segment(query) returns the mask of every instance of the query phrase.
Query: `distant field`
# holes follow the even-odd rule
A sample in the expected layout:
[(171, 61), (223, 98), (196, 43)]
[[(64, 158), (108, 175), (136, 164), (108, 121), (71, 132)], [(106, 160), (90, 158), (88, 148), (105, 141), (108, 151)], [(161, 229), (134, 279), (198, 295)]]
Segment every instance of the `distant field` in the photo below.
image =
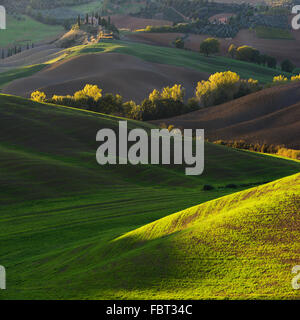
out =
[(57, 36), (65, 30), (62, 26), (52, 26), (40, 23), (27, 16), (22, 16), (22, 20), (18, 20), (8, 14), (7, 21), (7, 30), (0, 30), (0, 47), (5, 47), (11, 44), (17, 43), (18, 44), (23, 44), (27, 41), (34, 42), (34, 43), (46, 40), (51, 38)]
[[(205, 147), (205, 173), (201, 176), (185, 176), (183, 166), (99, 166), (95, 160), (95, 153), (99, 145), (95, 140), (96, 132), (102, 128), (117, 128), (119, 118), (56, 106), (35, 103), (22, 98), (0, 95), (0, 124), (1, 128), (0, 145), (0, 187), (1, 197), (0, 216), (1, 264), (9, 269), (8, 290), (1, 292), (1, 299), (67, 299), (141, 297), (167, 297), (164, 288), (168, 289), (169, 298), (178, 297), (192, 290), (202, 277), (204, 264), (197, 270), (197, 257), (204, 257), (204, 251), (199, 256), (196, 248), (204, 249), (201, 243), (194, 247), (194, 237), (187, 250), (196, 249), (190, 257), (196, 259), (191, 264), (191, 277), (185, 278), (183, 272), (190, 272), (181, 258), (185, 251), (178, 251), (177, 261), (169, 245), (168, 236), (159, 239), (158, 247), (154, 247), (156, 242), (150, 240), (151, 233), (145, 232), (146, 247), (140, 247), (152, 260), (145, 269), (139, 267), (149, 259), (139, 259), (139, 247), (129, 245), (120, 253), (120, 242), (114, 244), (111, 241), (123, 235), (128, 239), (131, 231), (168, 215), (222, 196), (299, 172), (300, 163), (253, 153), (244, 152), (210, 144)], [(209, 234), (215, 231), (219, 233), (206, 239), (220, 245), (224, 235), (221, 230), (228, 231), (224, 245), (227, 263), (229, 247), (240, 249), (246, 257), (253, 257), (243, 250), (242, 241), (250, 249), (247, 235), (251, 228), (248, 222), (264, 222), (254, 235), (264, 230), (261, 234), (268, 236), (268, 222), (243, 206), (244, 210), (234, 211), (231, 207), (243, 197), (247, 199), (254, 192), (250, 191), (217, 202), (226, 215), (224, 220), (218, 218), (221, 228), (210, 228)], [(283, 190), (267, 201), (270, 217), (277, 218), (272, 210), (272, 198), (281, 204), (276, 210), (280, 210), (284, 202), (289, 210), (293, 208), (290, 195)], [(234, 289), (221, 295), (233, 298), (237, 292), (248, 294), (249, 290), (242, 284), (255, 285), (250, 278)], [(244, 281), (247, 274), (244, 262), (240, 270), (237, 265), (243, 256), (230, 264), (220, 265), (243, 271), (241, 277)], [(142, 128), (149, 130), (152, 125), (135, 121), (128, 121), (129, 128)], [(214, 293), (200, 286), (193, 297), (208, 297)], [(211, 254), (212, 260), (206, 259), (205, 273), (216, 270), (208, 261), (217, 261), (212, 251), (206, 252)], [(238, 218), (236, 228), (226, 217), (230, 217), (230, 211)], [(243, 221), (247, 227), (239, 239), (235, 238), (235, 232), (244, 226)], [(182, 281), (177, 291), (172, 286), (176, 283), (175, 270)], [(203, 184), (211, 184), (216, 189), (209, 191), (203, 191)], [(128, 283), (132, 278), (132, 268), (136, 264), (136, 281)], [(167, 253), (162, 259), (155, 259), (153, 252)], [(255, 195), (268, 191), (273, 187), (259, 188)], [(233, 273), (229, 273), (223, 283), (229, 285)], [(252, 197), (245, 204), (255, 204), (257, 199)], [(175, 238), (173, 249), (177, 250), (180, 243)], [(279, 219), (285, 219), (288, 214), (282, 211)], [(140, 282), (144, 269), (146, 283)], [(153, 278), (148, 273), (153, 265)], [(297, 187), (291, 179), (292, 191)], [(140, 237), (140, 230), (133, 233), (138, 235), (137, 242)], [(261, 210), (266, 202), (259, 202)], [(174, 228), (185, 225), (174, 223)], [(163, 244), (161, 240), (167, 240), (167, 247)], [(133, 265), (130, 257), (136, 257)], [(272, 260), (269, 266), (277, 266)], [(270, 279), (266, 276), (261, 283)], [(151, 283), (153, 290), (148, 291)], [(213, 290), (216, 286), (207, 286)], [(234, 183), (235, 187), (226, 186)], [(209, 203), (202, 208), (209, 208)], [(155, 268), (162, 265), (159, 271)]]
[(269, 39), (279, 39), (294, 40), (294, 38), (288, 29), (283, 29), (267, 27), (260, 26), (255, 28), (256, 35), (258, 38)]
[[(94, 1), (89, 3), (84, 4), (75, 6), (68, 6), (51, 9), (37, 10), (44, 16), (54, 16), (58, 19), (76, 19), (79, 13), (83, 18), (86, 13), (92, 13), (99, 12), (100, 13), (103, 7), (103, 0)], [(127, 3), (120, 6), (109, 6), (108, 11), (109, 9), (109, 14), (125, 14), (134, 13), (138, 11), (145, 4), (141, 3)]]
[(134, 3), (128, 3), (120, 5), (119, 7), (111, 8), (111, 11), (115, 14), (125, 14), (134, 13), (138, 12), (141, 8), (145, 6), (145, 5), (142, 1), (141, 3), (137, 2), (132, 2)]
[(40, 12), (43, 16), (47, 16), (54, 17), (59, 20), (62, 19), (62, 20), (67, 19), (76, 19), (79, 14), (83, 17), (84, 17), (86, 13), (99, 12), (101, 11), (103, 5), (103, 1), (96, 1), (84, 4), (75, 6), (68, 6), (51, 9), (37, 10), (37, 12)]

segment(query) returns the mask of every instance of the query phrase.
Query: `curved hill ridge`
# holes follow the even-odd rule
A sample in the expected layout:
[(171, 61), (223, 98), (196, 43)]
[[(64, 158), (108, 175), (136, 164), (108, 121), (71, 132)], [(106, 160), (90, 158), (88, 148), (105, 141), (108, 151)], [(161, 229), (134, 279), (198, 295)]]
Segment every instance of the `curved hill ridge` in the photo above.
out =
[(65, 61), (56, 63), (36, 74), (30, 77), (14, 81), (4, 88), (3, 93), (11, 94), (28, 97), (34, 90), (38, 89), (43, 91), (50, 96), (54, 94), (64, 95), (68, 94), (72, 94), (76, 91), (82, 89), (86, 83), (96, 84), (103, 89), (105, 93), (121, 94), (125, 99), (139, 101), (143, 99), (154, 89), (172, 85), (176, 83), (180, 83), (187, 89), (187, 95), (193, 95), (197, 82), (208, 77), (207, 73), (197, 71), (187, 68), (159, 64), (147, 62), (133, 56), (116, 53), (102, 53), (98, 54), (91, 54), (74, 57)]
[(163, 122), (185, 128), (204, 128), (206, 137), (212, 140), (216, 140), (220, 139), (227, 140), (237, 140), (242, 139), (254, 143), (282, 144), (292, 148), (300, 148), (300, 134), (299, 130), (300, 124), (300, 82), (291, 84), (269, 88), (223, 104), (203, 109), (187, 114), (167, 119), (154, 121), (157, 123)]
[(300, 298), (299, 292), (291, 287), (291, 270), (299, 262), (298, 258), (300, 247), (300, 173), (268, 184), (213, 200), (166, 217), (128, 233), (112, 242), (105, 253), (111, 256), (122, 256), (106, 266), (111, 272), (110, 277), (117, 277), (127, 290), (126, 297), (130, 299), (139, 298), (181, 299), (264, 298)]
[[(135, 242), (139, 241), (143, 242), (165, 237), (166, 236), (180, 232), (184, 230), (196, 227), (200, 224), (204, 223), (208, 220), (218, 219), (222, 219), (231, 214), (236, 215), (240, 214), (247, 218), (252, 219), (252, 217), (246, 217), (248, 213), (246, 214), (247, 208), (255, 207), (255, 210), (260, 207), (259, 202), (268, 203), (273, 207), (280, 204), (284, 198), (295, 198), (294, 207), (286, 208), (286, 212), (293, 213), (299, 218), (295, 221), (295, 225), (290, 225), (300, 232), (300, 200), (300, 173), (260, 186), (249, 189), (213, 200), (204, 203), (163, 218), (124, 235), (114, 241), (132, 240)], [(278, 197), (281, 192), (282, 198)]]

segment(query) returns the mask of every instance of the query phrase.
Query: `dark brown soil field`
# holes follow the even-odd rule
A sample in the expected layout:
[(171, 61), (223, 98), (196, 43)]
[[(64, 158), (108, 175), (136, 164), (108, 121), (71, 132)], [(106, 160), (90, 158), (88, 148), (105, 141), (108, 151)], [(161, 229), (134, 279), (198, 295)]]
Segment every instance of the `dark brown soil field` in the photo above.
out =
[(113, 53), (101, 53), (99, 54), (90, 54), (72, 58), (65, 61), (56, 63), (30, 77), (16, 80), (3, 89), (3, 93), (11, 94), (20, 96), (29, 97), (32, 92), (37, 89), (43, 91), (49, 96), (55, 94), (62, 95), (71, 94), (81, 89), (87, 84), (95, 84), (104, 90), (104, 93), (120, 94), (127, 100), (132, 100), (139, 102), (145, 98), (154, 89), (158, 89), (178, 83), (183, 85), (186, 89), (188, 97), (193, 96), (198, 81), (208, 78), (208, 74), (186, 68), (150, 63), (128, 55)]
[(168, 119), (154, 121), (157, 123), (162, 123), (171, 124), (176, 127), (198, 129), (205, 128), (205, 136), (211, 141), (220, 140), (238, 140), (242, 139), (248, 142), (254, 143), (281, 144), (291, 148), (300, 149), (300, 82), (267, 89), (232, 101), (224, 104), (204, 109), (187, 114)]
[(184, 34), (180, 33), (152, 33), (136, 32), (138, 33), (133, 33), (126, 36), (130, 40), (144, 43), (152, 45), (170, 46), (174, 46), (172, 44), (176, 38), (184, 36)]

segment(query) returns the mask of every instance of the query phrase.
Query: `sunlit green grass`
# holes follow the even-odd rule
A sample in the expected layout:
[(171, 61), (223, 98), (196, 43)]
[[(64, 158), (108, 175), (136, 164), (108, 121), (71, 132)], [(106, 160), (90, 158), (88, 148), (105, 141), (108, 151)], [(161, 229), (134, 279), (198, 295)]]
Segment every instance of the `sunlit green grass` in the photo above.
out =
[[(272, 299), (300, 299), (300, 293), (291, 287), (292, 268), (299, 263), (300, 235), (300, 174), (298, 174), (272, 183), (214, 200), (169, 216), (131, 232), (113, 241), (105, 253), (111, 260), (106, 266), (107, 290), (111, 292), (108, 283), (118, 276), (120, 286), (116, 291), (121, 297), (132, 299), (140, 298), (179, 299), (222, 299), (226, 298), (237, 299), (253, 299), (257, 298)], [(97, 298), (95, 292), (92, 297)]]
[[(256, 204), (263, 211), (265, 200), (274, 199), (275, 207), (282, 211), (292, 208), (289, 189), (277, 192), (275, 197), (269, 192), (266, 199), (252, 198), (238, 209), (242, 195), (235, 195), (214, 205), (204, 204), (208, 216), (197, 220), (201, 225), (198, 230), (191, 220), (187, 229), (179, 219), (175, 224), (177, 215), (165, 218), (172, 227), (165, 231), (165, 224), (158, 221), (152, 235), (147, 224), (181, 210), (257, 185), (299, 172), (299, 162), (231, 149), (206, 143), (205, 152), (205, 170), (202, 176), (185, 176), (183, 166), (100, 166), (96, 163), (95, 156), (98, 144), (95, 140), (97, 131), (102, 128), (117, 129), (119, 118), (57, 106), (37, 103), (22, 98), (0, 95), (0, 123), (1, 127), (0, 146), (0, 202), (0, 263), (7, 268), (7, 291), (1, 291), (1, 299), (148, 298), (161, 297), (165, 298), (180, 297), (209, 298), (226, 296), (225, 284), (231, 293), (246, 297), (249, 291), (244, 285), (237, 286), (235, 292), (230, 285), (231, 281), (244, 281), (249, 272), (259, 273), (257, 264), (250, 260), (249, 270), (239, 269), (244, 257), (236, 254), (235, 247), (244, 252), (247, 248), (252, 228), (247, 229), (249, 237), (232, 233), (236, 228), (228, 228), (223, 232), (221, 226), (228, 221), (243, 226), (252, 216), (246, 205)], [(154, 126), (148, 124), (129, 120), (128, 128), (144, 128), (148, 130)], [(210, 184), (215, 188), (210, 191), (203, 191), (203, 184)], [(186, 217), (198, 210), (194, 208), (182, 213)], [(216, 282), (221, 284), (219, 294), (213, 288)], [(205, 241), (215, 242), (215, 248), (204, 245)], [(287, 258), (293, 253), (294, 248), (289, 240), (290, 248)], [(145, 225), (144, 234), (139, 230), (127, 233)], [(252, 232), (256, 238), (263, 226)], [(269, 280), (268, 269), (262, 283)], [(236, 188), (225, 187), (230, 183), (236, 183)], [(216, 208), (210, 221), (211, 207)], [(220, 252), (223, 238), (225, 252)], [(262, 291), (251, 287), (256, 295)], [(224, 214), (217, 214), (217, 207), (221, 209)], [(283, 293), (275, 289), (276, 297)], [(202, 263), (196, 260), (203, 255)], [(201, 242), (194, 242), (199, 235)], [(235, 222), (227, 219), (237, 217)], [(236, 213), (231, 207), (236, 204)], [(204, 274), (208, 281), (202, 281)], [(243, 248), (239, 241), (246, 243)], [(265, 219), (256, 218), (264, 223)], [(257, 216), (253, 210), (253, 219)]]
[(13, 81), (17, 79), (28, 77), (43, 69), (46, 65), (44, 64), (40, 64), (36, 65), (21, 67), (7, 71), (0, 73), (0, 88)]

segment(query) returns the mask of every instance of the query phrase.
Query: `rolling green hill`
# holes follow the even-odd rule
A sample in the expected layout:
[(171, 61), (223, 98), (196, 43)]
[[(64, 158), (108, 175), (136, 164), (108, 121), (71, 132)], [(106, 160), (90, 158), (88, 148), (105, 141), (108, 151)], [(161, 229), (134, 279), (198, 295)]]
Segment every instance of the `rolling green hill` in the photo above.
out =
[[(228, 194), (299, 172), (300, 163), (288, 160), (252, 153), (229, 149), (225, 147), (207, 144), (205, 148), (205, 173), (198, 177), (185, 176), (183, 166), (99, 166), (94, 159), (98, 145), (95, 140), (97, 131), (102, 128), (117, 128), (119, 119), (115, 117), (51, 105), (41, 104), (17, 97), (0, 95), (0, 124), (1, 128), (0, 143), (0, 203), (0, 264), (7, 268), (7, 290), (1, 293), (2, 299), (104, 298), (137, 297), (140, 291), (142, 297), (166, 297), (167, 293), (159, 290), (165, 280), (174, 286), (173, 272), (181, 267), (171, 254), (164, 257), (169, 264), (162, 271), (163, 279), (159, 278), (159, 272), (154, 274), (152, 280), (146, 276), (149, 269), (145, 269), (145, 283), (141, 284), (142, 269), (137, 270), (137, 283), (135, 287), (123, 278), (132, 279), (130, 257), (136, 257), (137, 266), (143, 265), (143, 259), (139, 260), (138, 238), (135, 251), (130, 245), (120, 257), (120, 249), (130, 236), (129, 232), (170, 214)], [(271, 198), (282, 204), (279, 208), (288, 210), (294, 206), (288, 189)], [(179, 286), (177, 292), (166, 284), (165, 289), (174, 297), (189, 293), (193, 286), (188, 282), (181, 282), (185, 289)], [(145, 254), (152, 257), (155, 242), (164, 239), (159, 237), (153, 241), (145, 235)], [(149, 130), (153, 125), (129, 120), (128, 128), (143, 127)], [(219, 295), (208, 287), (197, 293), (197, 297)], [(179, 239), (189, 229), (181, 230), (175, 225), (179, 232), (175, 234), (162, 230), (168, 239), (178, 234)], [(163, 251), (178, 240), (170, 240), (161, 243)], [(194, 263), (191, 267), (197, 280), (203, 265), (197, 271)], [(203, 184), (211, 184), (215, 188), (210, 191), (203, 191)], [(235, 237), (226, 239), (228, 248), (234, 246)], [(230, 200), (224, 204), (224, 210), (231, 212)], [(236, 223), (243, 219), (247, 209), (241, 213), (236, 213), (239, 218)], [(216, 223), (222, 223), (221, 215), (215, 214)], [(237, 189), (226, 187), (231, 182), (237, 185)], [(230, 266), (238, 269), (238, 259)], [(249, 241), (246, 234), (239, 241)], [(229, 266), (228, 256), (224, 253), (227, 260), (224, 268)], [(212, 249), (207, 248), (206, 254), (213, 254)], [(249, 292), (242, 286), (237, 289), (242, 291)], [(186, 274), (177, 273), (183, 280)], [(278, 197), (286, 193), (288, 198)], [(132, 234), (139, 235), (140, 229)], [(124, 238), (113, 240), (125, 234)], [(124, 271), (117, 273), (119, 267)], [(201, 244), (200, 250), (206, 250)], [(232, 257), (239, 253), (232, 252)], [(237, 199), (241, 196), (226, 199)], [(245, 248), (239, 245), (237, 249)]]
[[(46, 65), (55, 63), (59, 61), (65, 60), (78, 55), (93, 53), (98, 53), (111, 52), (125, 54), (134, 56), (146, 61), (157, 63), (189, 68), (210, 74), (217, 72), (226, 71), (230, 70), (238, 73), (243, 78), (252, 78), (258, 80), (262, 83), (267, 83), (272, 82), (273, 77), (282, 74), (290, 78), (291, 75), (280, 70), (268, 68), (263, 66), (218, 56), (214, 57), (205, 57), (196, 52), (188, 51), (174, 48), (146, 45), (146, 44), (114, 40), (104, 40), (98, 44), (77, 46), (62, 50), (60, 55), (59, 52), (55, 59), (40, 65), (20, 67), (15, 70), (10, 70), (9, 73), (0, 73), (0, 87), (16, 79), (25, 77), (29, 67), (31, 72), (28, 76), (40, 71)], [(13, 74), (13, 78), (7, 76)]]
[(71, 56), (82, 54), (102, 52), (114, 52), (132, 55), (147, 61), (164, 64), (167, 64), (190, 68), (204, 72), (212, 73), (226, 71), (230, 70), (239, 74), (243, 78), (252, 78), (258, 80), (263, 83), (271, 82), (274, 76), (281, 74), (285, 74), (290, 77), (290, 74), (274, 69), (255, 64), (219, 56), (206, 57), (196, 52), (173, 48), (163, 47), (125, 41), (110, 41), (106, 40), (98, 44), (83, 46), (79, 46), (67, 49)]
[[(249, 299), (259, 298), (274, 299), (291, 298), (300, 299), (300, 293), (291, 287), (291, 269), (299, 263), (300, 237), (300, 173), (265, 185), (237, 193), (196, 206), (164, 218), (129, 233), (113, 241), (105, 252), (112, 260), (106, 266), (105, 278), (107, 284), (114, 283), (113, 279), (118, 278), (120, 285), (115, 291), (126, 298), (192, 299), (225, 298)], [(96, 292), (93, 298), (98, 297)]]

